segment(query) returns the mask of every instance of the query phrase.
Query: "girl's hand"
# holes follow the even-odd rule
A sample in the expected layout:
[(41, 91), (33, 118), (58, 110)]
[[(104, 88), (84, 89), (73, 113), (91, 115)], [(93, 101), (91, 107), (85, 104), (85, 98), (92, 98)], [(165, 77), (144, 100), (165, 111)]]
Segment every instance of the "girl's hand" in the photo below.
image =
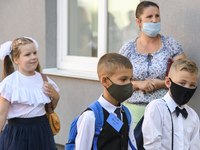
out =
[(45, 81), (43, 84), (43, 89), (44, 89), (43, 93), (47, 94), (48, 96), (54, 99), (56, 99), (58, 97), (58, 93), (55, 89), (50, 83)]

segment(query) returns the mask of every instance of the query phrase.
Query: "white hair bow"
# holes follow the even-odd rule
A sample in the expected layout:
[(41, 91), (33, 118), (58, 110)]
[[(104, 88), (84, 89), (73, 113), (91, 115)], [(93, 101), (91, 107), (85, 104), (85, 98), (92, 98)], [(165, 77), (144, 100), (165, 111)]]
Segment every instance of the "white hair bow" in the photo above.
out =
[(37, 50), (38, 50), (38, 44), (36, 40), (31, 37), (24, 36), (24, 38), (26, 38), (32, 40), (35, 45)]
[[(0, 60), (2, 60), (3, 61), (5, 57), (6, 56), (10, 54), (11, 53), (11, 49), (12, 41), (8, 41), (6, 42), (1, 45), (0, 46)], [(35, 45), (37, 50), (38, 50), (38, 44), (36, 40), (30, 37), (25, 36), (23, 37), (31, 40), (32, 40)]]
[(5, 57), (6, 56), (10, 54), (11, 52), (11, 47), (12, 41), (8, 41), (6, 42), (1, 45), (0, 46), (0, 60), (2, 60), (3, 61)]

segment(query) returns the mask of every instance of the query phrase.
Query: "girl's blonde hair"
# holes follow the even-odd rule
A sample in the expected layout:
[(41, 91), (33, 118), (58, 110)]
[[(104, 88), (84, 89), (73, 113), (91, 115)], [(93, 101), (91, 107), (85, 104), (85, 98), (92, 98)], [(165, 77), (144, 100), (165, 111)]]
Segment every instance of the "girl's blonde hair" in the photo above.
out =
[[(2, 77), (3, 80), (6, 76), (7, 76), (14, 72), (15, 71), (13, 63), (14, 62), (14, 58), (19, 58), (20, 54), (21, 54), (20, 50), (21, 46), (28, 44), (35, 43), (32, 40), (24, 37), (19, 37), (21, 38), (15, 38), (17, 39), (13, 40), (11, 47), (11, 52), (9, 57), (9, 55), (5, 56), (4, 60), (3, 61)], [(38, 63), (36, 70), (37, 72), (41, 72), (41, 68), (39, 62)], [(10, 58), (11, 56), (11, 60)]]

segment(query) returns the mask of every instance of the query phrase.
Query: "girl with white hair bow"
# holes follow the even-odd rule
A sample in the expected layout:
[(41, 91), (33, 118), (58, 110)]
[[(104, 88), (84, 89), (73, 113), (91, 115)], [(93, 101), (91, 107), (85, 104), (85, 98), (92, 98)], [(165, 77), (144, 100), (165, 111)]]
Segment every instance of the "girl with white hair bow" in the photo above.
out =
[[(40, 73), (40, 68), (38, 56), (37, 54), (38, 46), (37, 42), (33, 39), (29, 37), (20, 37), (12, 41), (8, 41), (0, 46), (0, 58), (3, 62), (3, 67), (2, 76), (3, 80), (0, 84), (0, 146), (0, 150), (6, 150), (10, 149), (17, 150), (56, 150), (56, 147), (54, 139), (53, 134), (48, 121), (46, 117), (45, 104), (50, 103), (49, 97), (51, 97), (53, 106), (55, 108), (59, 100), (58, 87), (51, 79), (47, 77), (48, 82), (44, 82)], [(19, 68), (15, 71), (13, 64), (14, 62)], [(8, 123), (2, 132), (6, 119), (8, 119)]]

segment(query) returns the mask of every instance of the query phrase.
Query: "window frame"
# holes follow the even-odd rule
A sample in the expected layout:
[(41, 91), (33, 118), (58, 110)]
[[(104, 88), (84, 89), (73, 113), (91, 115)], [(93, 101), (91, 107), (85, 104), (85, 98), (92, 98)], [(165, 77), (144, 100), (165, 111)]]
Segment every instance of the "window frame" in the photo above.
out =
[(59, 69), (72, 70), (83, 71), (87, 72), (96, 73), (97, 69), (97, 63), (99, 58), (107, 52), (107, 4), (107, 0), (99, 0), (98, 5), (98, 47), (97, 45), (98, 49), (97, 57), (93, 57), (75, 56), (71, 56), (67, 55), (68, 41), (68, 36), (67, 34), (69, 29), (68, 22), (68, 16), (67, 12), (68, 12), (69, 1), (67, 0), (61, 0), (57, 1), (57, 68)]

